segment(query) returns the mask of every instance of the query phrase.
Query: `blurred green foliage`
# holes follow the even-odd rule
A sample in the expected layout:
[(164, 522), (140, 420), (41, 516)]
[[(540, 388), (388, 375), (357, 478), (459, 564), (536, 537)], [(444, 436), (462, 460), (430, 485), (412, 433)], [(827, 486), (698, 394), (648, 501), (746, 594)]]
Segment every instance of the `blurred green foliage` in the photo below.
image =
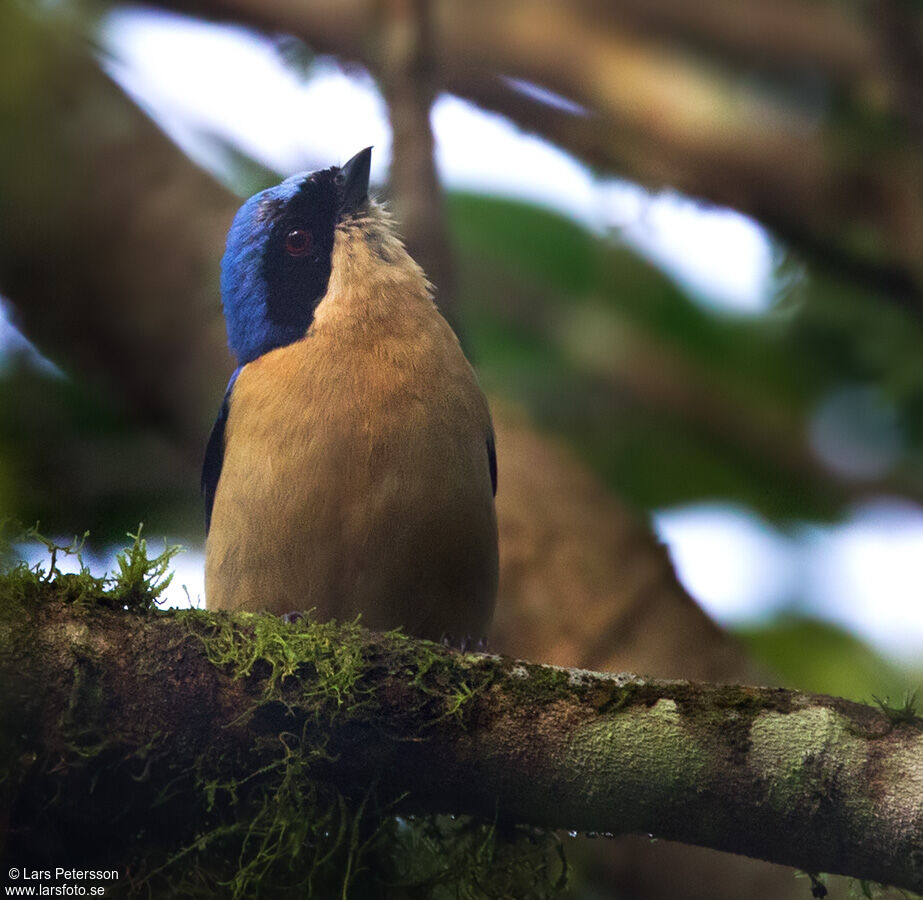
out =
[[(913, 462), (919, 458), (923, 402), (923, 332), (913, 312), (820, 270), (800, 279), (782, 271), (778, 282), (788, 286), (777, 307), (761, 317), (739, 317), (707, 311), (657, 268), (617, 241), (600, 239), (560, 215), (513, 201), (457, 193), (449, 199), (461, 273), (462, 305), (467, 331), (486, 387), (521, 402), (540, 424), (566, 435), (616, 492), (644, 510), (717, 497), (748, 505), (773, 520), (833, 519), (865, 491), (885, 490), (914, 497), (923, 496), (923, 484)], [(852, 482), (826, 469), (808, 447), (807, 424), (818, 403), (839, 385), (874, 383), (896, 407), (907, 445), (895, 468), (875, 482)]]
[(840, 696), (873, 705), (876, 697), (888, 701), (890, 705), (899, 706), (907, 695), (923, 686), (923, 667), (913, 670), (888, 661), (857, 637), (833, 624), (812, 619), (788, 616), (766, 624), (737, 630), (736, 634), (755, 658), (769, 665), (790, 686), (803, 690)]
[(90, 530), (95, 543), (120, 541), (124, 535), (126, 523), (144, 521), (157, 533), (195, 534), (202, 520), (196, 473), (163, 436), (115, 413), (89, 385), (36, 365), (26, 354), (17, 354), (0, 369), (0, 516), (25, 523), (40, 521), (47, 534), (72, 534)]

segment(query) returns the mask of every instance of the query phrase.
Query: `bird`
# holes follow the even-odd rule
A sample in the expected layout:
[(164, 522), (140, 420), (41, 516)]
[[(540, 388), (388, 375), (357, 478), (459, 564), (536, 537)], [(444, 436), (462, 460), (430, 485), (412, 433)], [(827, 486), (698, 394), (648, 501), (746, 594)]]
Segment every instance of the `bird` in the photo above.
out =
[(206, 448), (201, 480), (206, 510), (205, 596), (207, 609), (287, 614), (311, 609), (316, 620), (358, 621), (370, 630), (402, 629), (407, 635), (464, 645), (484, 641), (495, 604), (498, 578), (497, 457), (489, 405), (456, 335), (435, 306), (433, 288), (400, 239), (387, 208), (368, 195), (372, 148), (365, 148), (343, 165), (293, 176), (245, 201), (232, 221), (221, 266), (221, 296), (229, 346), (237, 361)]

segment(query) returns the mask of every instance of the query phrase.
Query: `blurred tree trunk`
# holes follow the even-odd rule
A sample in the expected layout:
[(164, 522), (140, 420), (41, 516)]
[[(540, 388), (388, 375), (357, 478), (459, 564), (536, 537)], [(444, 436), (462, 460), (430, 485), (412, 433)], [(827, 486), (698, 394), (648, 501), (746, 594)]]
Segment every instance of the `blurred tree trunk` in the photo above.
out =
[(460, 325), (455, 296), (455, 272), (446, 224), (445, 208), (434, 157), (434, 140), (430, 120), (430, 112), (439, 81), (431, 3), (427, 0), (380, 0), (379, 61), (382, 91), (387, 103), (392, 133), (391, 189), (393, 209), (411, 256), (420, 264), (435, 287), (435, 300), (442, 313), (459, 334)]
[(75, 35), (34, 20), (16, 3), (0, 5), (0, 177), (0, 290), (14, 302), (18, 323), (53, 361), (80, 374), (136, 421), (162, 430), (185, 454), (190, 467), (197, 466), (210, 419), (215, 413), (230, 366), (218, 293), (217, 267), (235, 201), (214, 180), (182, 158), (174, 146), (99, 69)]
[[(679, 586), (666, 553), (628, 512), (606, 498), (609, 492), (549, 438), (539, 438), (515, 411), (493, 398), (503, 486), (497, 500), (503, 542), (502, 596), (518, 598), (516, 603), (500, 603), (491, 641), (513, 656), (615, 671), (648, 670), (656, 659), (655, 671), (665, 676), (729, 681), (746, 676), (741, 653), (718, 628), (703, 627), (702, 613)], [(433, 14), (435, 5), (429, 0), (380, 0), (382, 85), (393, 129), (392, 185), (398, 220), (408, 237), (408, 247), (435, 283), (437, 298), (454, 295), (453, 261), (445, 216), (445, 203), (435, 165), (430, 113), (438, 82)], [(683, 635), (689, 626), (697, 631), (703, 650), (695, 660), (683, 653)], [(567, 596), (569, 616), (561, 619), (562, 628), (549, 631), (548, 623), (558, 617), (552, 606)], [(591, 573), (596, 577), (574, 584), (574, 573)], [(645, 640), (651, 620), (661, 623)], [(660, 602), (670, 607), (668, 616), (660, 613)], [(454, 317), (454, 308), (440, 307)]]

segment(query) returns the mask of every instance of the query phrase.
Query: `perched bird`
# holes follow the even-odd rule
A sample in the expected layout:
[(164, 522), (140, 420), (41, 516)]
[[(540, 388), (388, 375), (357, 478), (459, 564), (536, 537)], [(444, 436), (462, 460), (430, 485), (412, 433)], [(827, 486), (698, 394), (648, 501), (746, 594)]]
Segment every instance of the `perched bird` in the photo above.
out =
[(206, 506), (206, 599), (208, 608), (286, 613), (313, 608), (318, 619), (360, 620), (371, 629), (402, 627), (411, 635), (459, 641), (483, 639), (492, 614), (497, 586), (496, 459), (489, 407), (456, 337), (433, 303), (430, 285), (397, 236), (385, 210), (368, 197), (370, 147), (342, 166), (295, 176), (250, 198), (233, 219), (222, 264), (221, 291), (230, 348), (239, 360), (207, 447), (202, 483)]

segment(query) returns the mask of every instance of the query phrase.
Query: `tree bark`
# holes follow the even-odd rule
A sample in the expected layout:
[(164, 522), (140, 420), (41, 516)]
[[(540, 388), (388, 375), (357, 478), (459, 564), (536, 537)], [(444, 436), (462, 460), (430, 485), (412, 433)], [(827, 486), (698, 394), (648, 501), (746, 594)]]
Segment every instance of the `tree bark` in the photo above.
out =
[[(326, 729), (325, 760), (301, 776), (328, 780), (349, 796), (361, 796), (375, 783), (382, 800), (399, 798), (404, 812), (451, 812), (545, 827), (604, 833), (641, 832), (814, 870), (836, 872), (920, 891), (923, 884), (923, 721), (905, 712), (891, 714), (839, 699), (768, 688), (706, 685), (541, 666), (496, 656), (464, 654), (394, 635), (375, 635), (353, 626), (282, 625), (272, 617), (229, 617), (199, 612), (135, 615), (44, 600), (19, 606), (6, 598), (0, 622), (0, 717), (6, 724), (2, 764), (7, 773), (5, 804), (15, 849), (23, 851), (24, 814), (34, 810), (26, 794), (52, 780), (65, 798), (70, 776), (93, 779), (94, 754), (85, 748), (78, 766), (73, 753), (74, 724), (107, 749), (97, 762), (106, 779), (138, 778), (137, 750), (158, 747), (139, 781), (200, 769), (207, 754), (213, 778), (241, 780), (254, 775), (260, 758), (255, 749), (307, 728)], [(159, 821), (130, 798), (148, 796), (136, 787), (125, 798), (118, 828)], [(112, 760), (121, 756), (132, 763), (122, 773)]]

